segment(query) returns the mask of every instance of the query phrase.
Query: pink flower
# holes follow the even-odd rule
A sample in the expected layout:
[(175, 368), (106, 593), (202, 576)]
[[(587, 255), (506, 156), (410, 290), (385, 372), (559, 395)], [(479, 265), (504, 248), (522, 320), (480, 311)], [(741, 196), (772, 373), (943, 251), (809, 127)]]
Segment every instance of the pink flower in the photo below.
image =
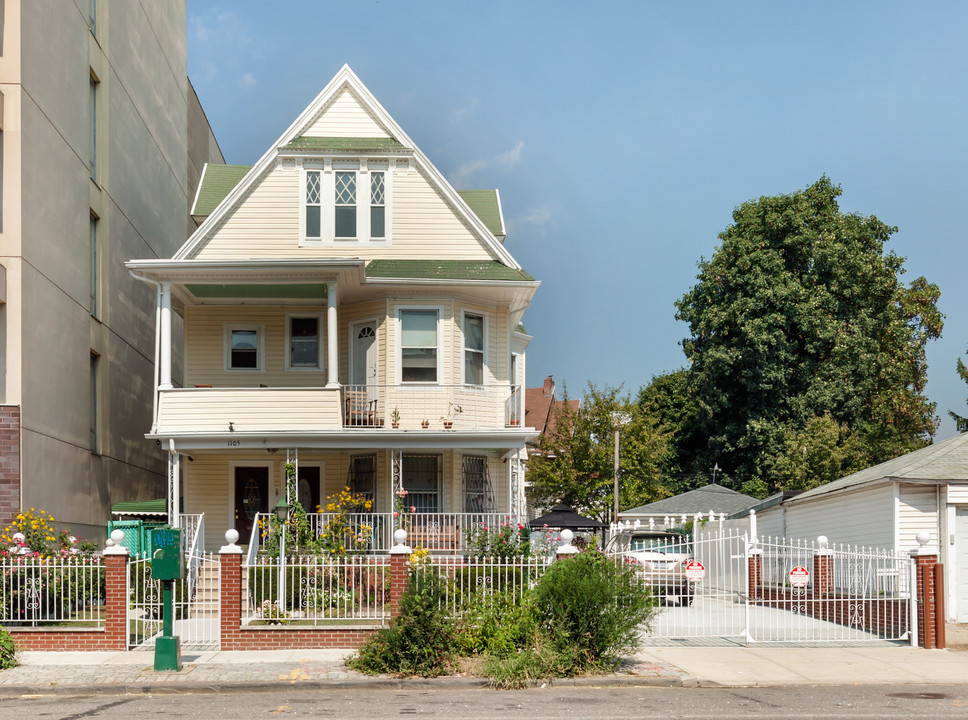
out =
[(415, 512), (416, 510), (415, 506), (411, 505), (413, 506), (410, 506), (410, 510), (411, 512)]
[(393, 517), (398, 517), (399, 515), (399, 513), (398, 512), (394, 512), (393, 515)]

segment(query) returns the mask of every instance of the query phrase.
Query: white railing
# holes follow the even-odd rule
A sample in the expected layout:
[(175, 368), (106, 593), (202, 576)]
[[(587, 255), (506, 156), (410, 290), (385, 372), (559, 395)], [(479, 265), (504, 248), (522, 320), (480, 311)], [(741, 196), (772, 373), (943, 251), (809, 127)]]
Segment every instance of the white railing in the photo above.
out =
[[(460, 554), (468, 550), (468, 540), (483, 528), (496, 528), (512, 520), (506, 513), (426, 513), (416, 512), (400, 516), (396, 513), (351, 513), (344, 515), (333, 513), (311, 513), (307, 515), (311, 537), (314, 539), (338, 526), (344, 534), (343, 550), (352, 553), (385, 553), (392, 547), (392, 535), (395, 529), (402, 527), (408, 530), (410, 546), (436, 553)], [(260, 522), (269, 527), (271, 516), (267, 513), (258, 513), (254, 521), (246, 559), (247, 565), (253, 565), (263, 546)], [(298, 553), (300, 549), (289, 547), (290, 554)]]
[(59, 625), (105, 627), (105, 574), (103, 561), (100, 556), (77, 555), (60, 558), (46, 558), (9, 555), (0, 559), (0, 626), (28, 626)]
[(491, 606), (499, 603), (520, 604), (525, 593), (536, 585), (540, 578), (554, 560), (551, 555), (536, 555), (500, 558), (494, 557), (478, 558), (434, 557), (428, 562), (415, 564), (412, 580), (417, 586), (426, 581), (426, 573), (434, 571), (442, 575), (444, 596), (442, 604), (451, 615), (458, 615), (474, 607)]
[(204, 513), (195, 515), (181, 515), (181, 521), (186, 540), (184, 547), (187, 548), (186, 561), (186, 571), (188, 578), (188, 596), (189, 602), (193, 601), (196, 595), (199, 579), (199, 574), (202, 556), (204, 549)]
[(495, 429), (521, 426), (524, 414), (522, 393), (517, 386), (501, 385), (470, 386), (457, 385), (404, 384), (400, 385), (347, 385), (342, 387), (343, 427), (412, 430), (457, 430)]
[[(353, 621), (368, 624), (383, 624), (389, 617), (390, 580), (388, 556), (362, 555), (349, 555), (335, 558), (312, 556), (287, 558), (281, 563), (278, 557), (258, 557), (253, 564), (246, 564), (244, 579), (247, 601), (243, 610), (242, 623), (252, 625), (324, 625), (334, 621)], [(280, 565), (282, 575), (286, 582), (280, 582)]]

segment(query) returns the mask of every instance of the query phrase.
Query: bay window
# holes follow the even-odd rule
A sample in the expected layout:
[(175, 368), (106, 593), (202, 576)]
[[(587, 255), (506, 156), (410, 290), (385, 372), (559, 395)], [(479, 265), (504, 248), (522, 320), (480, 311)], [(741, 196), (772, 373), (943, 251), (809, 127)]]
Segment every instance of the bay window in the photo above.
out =
[(439, 353), (439, 309), (399, 309), (398, 314), (400, 332), (399, 351), (400, 383), (436, 383), (439, 379), (438, 365)]

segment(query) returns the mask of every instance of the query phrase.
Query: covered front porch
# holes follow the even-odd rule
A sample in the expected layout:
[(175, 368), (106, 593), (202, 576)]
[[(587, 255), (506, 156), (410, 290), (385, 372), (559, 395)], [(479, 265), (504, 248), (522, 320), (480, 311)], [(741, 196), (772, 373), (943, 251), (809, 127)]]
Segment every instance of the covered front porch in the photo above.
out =
[[(400, 526), (408, 530), (413, 546), (437, 553), (459, 553), (464, 547), (469, 534), (482, 527), (496, 527), (505, 522), (517, 523), (524, 518), (523, 489), (524, 448), (481, 447), (487, 443), (455, 445), (456, 437), (450, 443), (428, 440), (419, 446), (335, 448), (305, 447), (282, 448), (186, 449), (170, 454), (170, 477), (169, 508), (183, 507), (185, 515), (204, 516), (206, 550), (217, 550), (227, 529), (236, 529), (249, 553), (258, 552), (268, 531), (273, 507), (281, 500), (302, 505), (314, 537), (330, 531), (337, 525), (350, 529), (343, 544), (347, 552), (378, 553), (390, 549), (393, 531)], [(287, 465), (294, 471), (295, 482), (287, 483)], [(181, 525), (180, 513), (170, 513), (172, 522)]]

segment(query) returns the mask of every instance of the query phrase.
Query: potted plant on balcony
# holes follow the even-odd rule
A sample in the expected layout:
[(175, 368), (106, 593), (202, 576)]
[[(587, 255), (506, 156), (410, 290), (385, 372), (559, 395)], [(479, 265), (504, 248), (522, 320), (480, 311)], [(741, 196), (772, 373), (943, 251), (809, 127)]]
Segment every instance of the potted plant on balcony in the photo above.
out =
[(393, 429), (399, 428), (399, 426), (401, 415), (399, 410), (396, 406), (391, 413), (390, 417), (391, 419), (391, 425)]
[(455, 404), (452, 401), (449, 405), (449, 412), (447, 416), (441, 416), (440, 421), (441, 419), (443, 425), (446, 430), (452, 429), (454, 422), (454, 417), (462, 413), (463, 411), (462, 406)]

